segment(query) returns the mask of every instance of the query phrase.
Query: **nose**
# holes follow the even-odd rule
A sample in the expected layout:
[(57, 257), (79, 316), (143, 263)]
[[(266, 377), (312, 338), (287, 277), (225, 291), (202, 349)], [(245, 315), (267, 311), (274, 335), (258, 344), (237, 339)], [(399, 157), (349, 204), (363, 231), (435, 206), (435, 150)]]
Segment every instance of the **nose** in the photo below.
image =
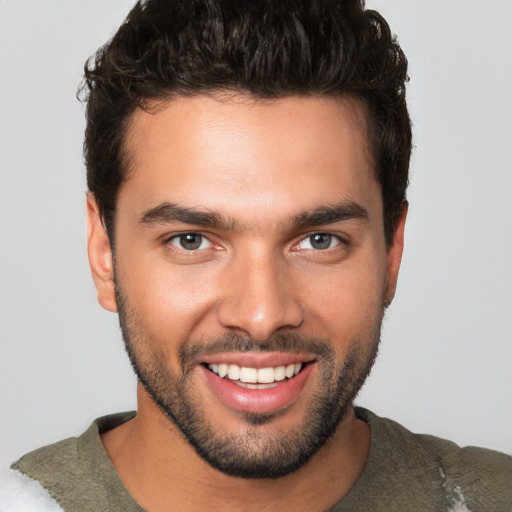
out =
[(258, 340), (265, 340), (278, 330), (284, 328), (295, 328), (300, 326), (304, 320), (303, 310), (298, 299), (293, 292), (293, 283), (286, 268), (286, 264), (279, 265), (275, 257), (253, 254), (246, 257), (240, 257), (238, 261), (230, 266), (226, 276), (223, 297), (218, 306), (217, 313), (219, 321), (223, 327)]

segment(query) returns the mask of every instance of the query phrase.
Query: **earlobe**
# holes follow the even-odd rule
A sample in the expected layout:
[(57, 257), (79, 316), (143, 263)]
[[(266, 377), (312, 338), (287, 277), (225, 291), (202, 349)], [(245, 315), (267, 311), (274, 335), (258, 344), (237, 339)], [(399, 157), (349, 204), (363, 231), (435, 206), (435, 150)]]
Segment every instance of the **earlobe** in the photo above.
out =
[(117, 304), (115, 296), (114, 278), (113, 257), (109, 240), (102, 221), (97, 203), (93, 195), (88, 192), (87, 199), (87, 229), (88, 257), (92, 275), (97, 292), (98, 300), (101, 306), (105, 309), (112, 312), (117, 312)]
[(405, 202), (402, 209), (390, 247), (388, 248), (387, 263), (387, 277), (385, 293), (385, 305), (386, 307), (390, 305), (394, 297), (396, 289), (398, 277), (404, 245), (404, 233), (405, 225), (408, 209), (408, 204)]

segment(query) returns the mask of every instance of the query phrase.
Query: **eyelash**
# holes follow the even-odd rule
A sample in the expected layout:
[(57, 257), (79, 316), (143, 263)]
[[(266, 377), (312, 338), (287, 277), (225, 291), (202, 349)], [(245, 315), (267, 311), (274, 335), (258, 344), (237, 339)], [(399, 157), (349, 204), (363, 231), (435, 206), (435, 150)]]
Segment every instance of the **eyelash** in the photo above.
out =
[[(310, 247), (305, 249), (306, 250), (320, 253), (348, 247), (350, 245), (348, 240), (340, 235), (328, 232), (316, 231), (305, 235), (291, 246), (292, 250), (296, 248), (301, 244), (309, 241)], [(200, 232), (192, 231), (188, 232), (183, 232), (174, 234), (168, 237), (164, 241), (164, 245), (169, 246), (169, 245), (173, 246), (173, 249), (186, 253), (191, 254), (211, 248), (214, 243), (208, 236)], [(329, 246), (333, 240), (337, 240), (337, 242), (334, 246), (321, 249), (316, 249), (312, 246), (311, 239), (316, 236), (320, 236), (329, 237)], [(184, 247), (178, 247), (179, 239), (188, 236), (192, 236), (201, 237), (198, 247), (191, 249), (187, 249)], [(210, 245), (205, 248), (200, 248), (205, 241)], [(173, 243), (175, 240), (177, 243)]]
[[(207, 236), (199, 232), (191, 231), (189, 232), (185, 232), (174, 234), (166, 239), (164, 242), (165, 245), (170, 245), (174, 246), (178, 250), (180, 250), (186, 253), (193, 253), (199, 250), (205, 250), (205, 248), (199, 249), (200, 247), (205, 241), (211, 245), (213, 245), (213, 243)], [(184, 247), (178, 247), (172, 242), (177, 240), (178, 244), (181, 237), (191, 236), (202, 237), (198, 248), (194, 249), (187, 249)]]
[[(340, 236), (333, 233), (327, 232), (313, 232), (304, 237), (298, 242), (291, 247), (296, 247), (305, 242), (310, 244), (308, 245), (311, 246), (305, 249), (310, 250), (317, 252), (326, 252), (337, 248), (341, 245), (347, 245), (346, 240)], [(321, 249), (313, 247), (313, 243), (322, 243), (322, 239), (313, 242), (313, 237), (327, 237), (328, 246)], [(332, 242), (336, 241), (335, 245), (331, 247)]]

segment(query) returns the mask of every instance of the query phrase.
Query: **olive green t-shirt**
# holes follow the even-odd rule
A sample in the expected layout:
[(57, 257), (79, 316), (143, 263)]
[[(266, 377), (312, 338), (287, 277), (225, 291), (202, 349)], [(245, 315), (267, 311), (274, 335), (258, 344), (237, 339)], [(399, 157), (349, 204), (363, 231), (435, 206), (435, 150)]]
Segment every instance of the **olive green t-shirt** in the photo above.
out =
[[(495, 451), (472, 447), (462, 448), (451, 442), (431, 436), (414, 434), (395, 422), (381, 418), (362, 408), (356, 408), (356, 415), (369, 425), (371, 430), (370, 452), (362, 475), (345, 498), (332, 508), (329, 512), (428, 512), (466, 512), (512, 512), (512, 457)], [(42, 485), (66, 512), (106, 511), (140, 512), (144, 510), (131, 496), (117, 474), (101, 442), (99, 434), (113, 428), (134, 417), (134, 412), (107, 416), (96, 420), (84, 434), (77, 438), (70, 438), (27, 454), (11, 466)]]

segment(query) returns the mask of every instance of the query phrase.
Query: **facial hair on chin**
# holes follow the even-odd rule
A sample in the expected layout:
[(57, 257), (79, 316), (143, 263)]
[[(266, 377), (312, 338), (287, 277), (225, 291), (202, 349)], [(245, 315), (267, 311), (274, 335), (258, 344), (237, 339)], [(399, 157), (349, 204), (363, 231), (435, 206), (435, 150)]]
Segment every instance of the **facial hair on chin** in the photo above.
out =
[[(327, 340), (303, 337), (295, 333), (279, 334), (261, 342), (234, 334), (210, 340), (187, 340), (179, 349), (180, 374), (175, 376), (166, 364), (166, 356), (156, 348), (157, 344), (153, 343), (141, 318), (131, 308), (120, 288), (116, 285), (116, 294), (121, 330), (130, 361), (139, 381), (166, 417), (174, 424), (200, 457), (213, 467), (226, 474), (237, 477), (254, 479), (277, 478), (290, 474), (304, 465), (332, 436), (348, 411), (370, 372), (377, 354), (383, 310), (376, 324), (359, 343), (354, 344), (357, 349), (342, 361), (337, 361), (331, 343)], [(215, 418), (209, 418), (193, 391), (194, 359), (197, 354), (213, 353), (226, 350), (237, 351), (300, 351), (317, 354), (316, 363), (318, 367), (318, 388), (312, 397), (304, 419), (294, 429), (273, 434), (262, 428), (287, 410), (271, 414), (241, 413), (247, 427), (243, 435), (239, 434), (228, 435), (221, 433), (215, 425)], [(364, 352), (360, 347), (367, 347)]]

